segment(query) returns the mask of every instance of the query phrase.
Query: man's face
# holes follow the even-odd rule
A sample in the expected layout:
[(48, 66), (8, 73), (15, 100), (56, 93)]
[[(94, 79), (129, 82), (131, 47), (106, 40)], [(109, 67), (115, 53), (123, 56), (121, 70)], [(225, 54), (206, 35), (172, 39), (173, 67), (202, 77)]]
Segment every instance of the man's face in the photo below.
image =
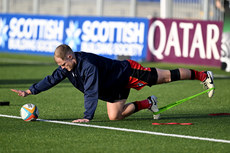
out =
[(64, 69), (64, 68), (68, 70), (69, 71), (71, 71), (74, 67), (76, 63), (75, 57), (74, 59), (73, 57), (69, 55), (65, 60), (61, 60), (63, 59), (56, 57), (58, 58), (55, 58), (56, 63), (60, 66), (61, 66), (62, 69)]

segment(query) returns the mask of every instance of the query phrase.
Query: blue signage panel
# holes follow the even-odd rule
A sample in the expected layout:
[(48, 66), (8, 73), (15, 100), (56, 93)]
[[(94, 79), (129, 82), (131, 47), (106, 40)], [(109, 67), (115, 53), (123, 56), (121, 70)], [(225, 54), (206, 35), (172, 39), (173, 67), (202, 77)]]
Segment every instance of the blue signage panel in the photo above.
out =
[(63, 43), (67, 44), (75, 51), (81, 51), (90, 52), (107, 57), (115, 59), (119, 56), (128, 56), (132, 59), (137, 60), (144, 60), (146, 57), (147, 45), (148, 19), (142, 18), (129, 18), (107, 17), (89, 17), (71, 16), (67, 17), (55, 16), (23, 15), (13, 14), (1, 14), (0, 19), (0, 51), (32, 53), (52, 54), (57, 46)]
[(145, 59), (147, 47), (147, 39), (148, 23), (148, 19), (140, 18), (128, 18), (94, 17), (68, 17), (67, 24), (65, 31), (66, 36), (64, 42), (64, 43), (69, 45), (74, 50), (78, 50), (95, 53), (103, 56), (116, 59), (118, 55), (119, 56), (129, 56), (135, 60), (141, 60)]
[(60, 44), (63, 43), (64, 31), (65, 22), (65, 18), (61, 17), (51, 16), (36, 16), (26, 15), (6, 14), (1, 14), (0, 19), (0, 51), (16, 52), (41, 53), (53, 53), (54, 49)]

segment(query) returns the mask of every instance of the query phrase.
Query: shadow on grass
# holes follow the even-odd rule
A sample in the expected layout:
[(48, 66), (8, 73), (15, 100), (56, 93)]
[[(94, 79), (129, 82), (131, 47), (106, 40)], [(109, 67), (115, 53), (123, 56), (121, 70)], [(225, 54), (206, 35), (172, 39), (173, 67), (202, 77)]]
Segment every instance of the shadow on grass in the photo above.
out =
[[(43, 79), (15, 79), (11, 80), (5, 79), (1, 79), (0, 81), (0, 85), (7, 85), (16, 84), (14, 85), (23, 84), (33, 84), (38, 82), (42, 80)], [(66, 79), (61, 82), (62, 83), (69, 83), (69, 80)]]
[[(22, 88), (27, 88), (31, 86), (32, 84), (37, 83), (43, 79), (23, 79), (17, 80), (13, 79), (15, 80), (0, 80), (0, 89), (7, 89)], [(59, 86), (55, 86), (55, 88), (64, 87), (72, 87), (72, 85), (69, 81), (69, 80), (66, 79), (64, 80), (63, 81), (59, 83)]]
[(223, 118), (227, 117), (225, 118), (230, 118), (230, 115), (222, 115), (212, 116), (208, 114), (198, 115), (185, 114), (181, 114), (175, 115), (175, 114), (171, 116), (168, 116), (168, 115), (161, 118), (162, 120), (166, 119), (164, 120), (168, 119), (166, 120), (171, 119), (198, 119), (213, 118)]
[[(217, 77), (219, 78), (214, 78), (214, 80), (229, 80), (230, 78), (230, 76), (228, 77), (221, 78)], [(215, 82), (214, 81), (214, 83), (215, 83)]]
[(214, 75), (214, 80), (221, 80), (230, 79), (230, 76), (228, 75)]
[(0, 63), (0, 67), (8, 67), (6, 66), (13, 67), (28, 67), (35, 66), (33, 67), (40, 66), (57, 66), (57, 64), (53, 63)]
[(25, 79), (15, 80), (17, 79), (12, 80), (2, 79), (4, 80), (0, 80), (0, 85), (4, 85), (15, 84), (15, 85), (20, 84), (32, 84), (40, 81), (40, 79)]
[[(154, 119), (147, 117), (142, 118), (144, 117), (138, 118), (139, 117), (135, 118), (127, 118), (122, 120), (112, 121), (106, 119), (104, 120), (93, 120), (89, 122), (92, 123), (99, 123), (112, 122), (110, 123), (119, 122), (130, 122), (128, 121), (132, 122), (135, 121), (139, 122), (140, 121), (151, 121), (151, 122), (155, 121), (159, 122), (158, 121), (168, 120), (183, 119), (197, 119), (195, 118), (199, 119), (214, 118), (230, 118), (230, 115), (211, 116), (207, 114), (201, 115), (195, 115), (193, 116), (190, 114), (186, 116), (185, 114), (179, 114), (181, 115), (185, 115), (183, 116), (179, 116), (178, 114), (178, 117), (172, 116), (174, 117), (166, 117), (168, 116), (163, 117), (159, 120), (152, 120)], [(77, 119), (78, 118), (67, 118), (59, 119), (52, 118), (48, 119), (44, 119), (47, 120), (64, 121), (70, 121), (70, 122)]]

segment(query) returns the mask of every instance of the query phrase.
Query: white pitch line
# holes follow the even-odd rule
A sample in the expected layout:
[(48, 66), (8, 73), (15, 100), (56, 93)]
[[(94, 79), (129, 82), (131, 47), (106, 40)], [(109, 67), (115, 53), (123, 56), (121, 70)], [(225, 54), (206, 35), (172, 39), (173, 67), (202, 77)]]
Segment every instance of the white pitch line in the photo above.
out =
[[(192, 136), (182, 135), (174, 134), (170, 134), (158, 132), (148, 131), (136, 130), (132, 129), (120, 128), (105, 126), (94, 125), (88, 124), (76, 123), (60, 121), (51, 120), (37, 119), (37, 121), (40, 121), (53, 123), (60, 124), (71, 125), (85, 127), (99, 128), (102, 129), (114, 130), (126, 132), (140, 133), (154, 135), (164, 136), (173, 137), (189, 139), (199, 140), (215, 142), (226, 143), (230, 143), (230, 140), (217, 139), (211, 138), (200, 137)], [(0, 114), (0, 117), (5, 117), (10, 118), (21, 119), (21, 117), (16, 116), (6, 115)]]

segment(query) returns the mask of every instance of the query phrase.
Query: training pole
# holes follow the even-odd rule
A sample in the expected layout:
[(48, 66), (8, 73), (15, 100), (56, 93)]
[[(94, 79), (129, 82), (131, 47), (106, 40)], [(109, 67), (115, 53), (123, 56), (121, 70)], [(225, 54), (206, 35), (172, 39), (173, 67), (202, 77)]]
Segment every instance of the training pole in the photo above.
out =
[(161, 113), (171, 108), (183, 103), (184, 102), (196, 97), (208, 92), (215, 89), (216, 88), (212, 88), (208, 89), (195, 95), (191, 96), (175, 102), (165, 106), (161, 108), (160, 107), (158, 112), (155, 112), (152, 114), (156, 115)]

